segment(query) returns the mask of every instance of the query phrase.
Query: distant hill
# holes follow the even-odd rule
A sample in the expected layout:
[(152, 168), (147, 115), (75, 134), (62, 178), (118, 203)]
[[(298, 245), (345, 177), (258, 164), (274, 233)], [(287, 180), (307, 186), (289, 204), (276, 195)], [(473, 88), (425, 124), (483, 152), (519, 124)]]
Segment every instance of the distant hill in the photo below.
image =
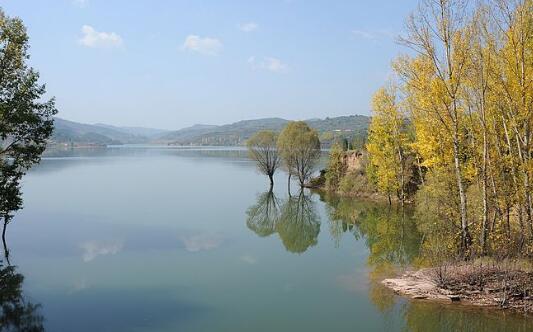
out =
[(104, 124), (98, 123), (93, 126), (97, 126), (118, 131), (123, 133), (140, 137), (153, 138), (164, 134), (170, 132), (169, 130), (141, 127), (122, 127)]
[[(256, 132), (260, 130), (267, 130), (280, 131), (290, 121), (280, 118), (268, 118), (252, 120), (246, 120), (224, 125), (206, 125), (200, 124), (174, 131), (169, 131), (151, 128), (135, 127), (121, 127), (102, 124), (84, 124), (66, 120), (59, 118), (55, 118), (55, 127), (51, 142), (60, 144), (91, 145), (131, 144), (154, 143), (180, 145), (197, 145), (228, 146), (242, 145)], [(353, 115), (320, 119), (305, 120), (310, 126), (318, 131), (322, 142), (327, 145), (339, 138), (347, 138), (351, 140), (355, 137), (366, 137), (370, 117), (359, 115)]]
[(95, 125), (84, 124), (55, 117), (54, 120), (54, 131), (51, 139), (52, 143), (86, 144), (93, 145), (106, 145), (115, 144), (138, 143), (148, 142), (148, 138), (144, 136), (132, 134), (115, 128), (111, 126)]
[[(280, 131), (290, 121), (279, 118), (264, 118), (266, 119), (246, 120), (221, 126), (197, 125), (162, 135), (157, 140), (157, 142), (180, 145), (241, 145), (256, 132), (260, 130), (267, 130)], [(316, 119), (306, 120), (307, 123), (321, 134), (321, 141), (327, 144), (340, 137), (344, 137), (351, 139), (356, 136), (366, 136), (367, 131), (370, 118), (368, 116), (356, 115), (320, 119)]]

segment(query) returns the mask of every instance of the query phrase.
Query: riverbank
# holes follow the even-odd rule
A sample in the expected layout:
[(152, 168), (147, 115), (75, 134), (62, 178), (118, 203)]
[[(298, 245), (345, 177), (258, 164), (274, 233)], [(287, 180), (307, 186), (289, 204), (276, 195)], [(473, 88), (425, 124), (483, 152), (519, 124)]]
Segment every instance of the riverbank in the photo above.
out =
[(528, 269), (522, 269), (514, 266), (499, 264), (477, 264), (473, 263), (420, 269), (416, 271), (409, 271), (397, 278), (383, 279), (382, 284), (391, 289), (396, 293), (414, 299), (437, 301), (448, 303), (454, 302), (469, 305), (488, 307), (511, 310), (527, 314), (533, 314), (533, 272)]

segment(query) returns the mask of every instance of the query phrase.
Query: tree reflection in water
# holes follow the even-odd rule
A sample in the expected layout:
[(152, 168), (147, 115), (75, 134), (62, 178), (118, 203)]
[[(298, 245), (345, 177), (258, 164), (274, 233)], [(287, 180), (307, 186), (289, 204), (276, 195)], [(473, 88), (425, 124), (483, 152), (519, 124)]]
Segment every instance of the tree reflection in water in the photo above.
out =
[(264, 237), (277, 232), (283, 244), (287, 251), (295, 253), (303, 253), (310, 247), (316, 245), (318, 235), (320, 231), (320, 219), (316, 211), (316, 208), (311, 198), (302, 191), (296, 196), (292, 196), (284, 201), (279, 200), (271, 190), (259, 195), (257, 203), (249, 208), (247, 212), (247, 226), (259, 236)]
[(274, 233), (281, 214), (281, 204), (279, 200), (275, 195), (271, 189), (270, 191), (263, 193), (258, 196), (257, 203), (249, 208), (247, 211), (247, 227), (261, 237), (265, 237)]
[(0, 218), (3, 222), (2, 239), (5, 259), (7, 265), (0, 259), (0, 332), (10, 332), (21, 331), (25, 332), (44, 331), (43, 322), (43, 317), (38, 313), (40, 305), (31, 304), (24, 296), (22, 290), (22, 284), (25, 277), (16, 271), (16, 267), (10, 265), (9, 258), (9, 251), (6, 241), (6, 228), (12, 219), (14, 212), (20, 209), (22, 205), (22, 201), (20, 189), (20, 181), (24, 172), (14, 163), (4, 160), (0, 160), (1, 167), (0, 178)]
[(22, 284), (24, 279), (23, 275), (17, 272), (15, 266), (5, 266), (0, 260), (0, 332), (12, 332), (10, 331), (31, 332), (44, 331), (43, 323), (44, 319), (39, 313), (40, 305), (29, 302), (24, 296), (22, 289)]
[(364, 239), (369, 252), (367, 263), (370, 268), (369, 277), (369, 298), (380, 311), (387, 317), (402, 316), (405, 323), (404, 330), (409, 331), (497, 331), (501, 330), (520, 331), (533, 331), (533, 323), (523, 319), (514, 319), (512, 314), (462, 306), (439, 304), (427, 301), (418, 301), (400, 300), (392, 291), (381, 285), (380, 280), (395, 274), (398, 268), (407, 267), (412, 265), (418, 266), (423, 262), (421, 246), (423, 236), (418, 230), (414, 212), (408, 209), (392, 208), (378, 203), (338, 197), (329, 195), (322, 195), (321, 200), (325, 201), (329, 217), (331, 235), (338, 244), (343, 234), (350, 233), (358, 239)]

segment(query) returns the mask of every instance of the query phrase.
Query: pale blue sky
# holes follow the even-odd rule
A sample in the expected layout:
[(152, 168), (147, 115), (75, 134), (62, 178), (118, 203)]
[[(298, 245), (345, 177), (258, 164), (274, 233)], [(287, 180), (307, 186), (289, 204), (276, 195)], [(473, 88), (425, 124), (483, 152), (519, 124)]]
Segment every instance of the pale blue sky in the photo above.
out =
[(390, 75), (390, 62), (396, 55), (408, 51), (395, 43), (396, 36), (402, 32), (406, 16), (416, 8), (417, 0), (334, 1), (290, 0), (239, 1), (205, 0), (46, 0), (1, 0), (0, 5), (8, 15), (21, 17), (29, 29), (31, 64), (39, 70), (50, 95), (56, 96), (59, 116), (71, 120), (90, 123), (101, 122), (117, 125), (142, 126), (175, 129), (198, 123), (221, 124), (240, 120), (267, 117), (298, 119), (369, 113), (370, 96)]

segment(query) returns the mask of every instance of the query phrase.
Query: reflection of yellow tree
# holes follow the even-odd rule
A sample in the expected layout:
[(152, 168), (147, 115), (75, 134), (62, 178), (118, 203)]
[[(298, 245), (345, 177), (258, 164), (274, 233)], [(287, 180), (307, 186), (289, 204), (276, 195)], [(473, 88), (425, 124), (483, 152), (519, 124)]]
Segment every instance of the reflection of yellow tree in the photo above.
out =
[(11, 266), (3, 266), (0, 262), (0, 331), (36, 331), (34, 332), (44, 331), (43, 322), (43, 317), (37, 312), (40, 306), (30, 303), (23, 297), (22, 290), (23, 275), (16, 272), (15, 267)]
[(443, 305), (419, 301), (415, 301), (406, 303), (405, 314), (405, 319), (408, 331), (468, 331), (472, 332), (493, 331), (509, 331), (524, 332), (533, 330), (533, 322), (522, 319), (517, 319), (512, 315), (508, 316), (491, 310), (484, 310), (477, 308), (471, 308), (448, 306), (444, 310)]
[(392, 264), (383, 264), (372, 269), (369, 274), (369, 297), (372, 302), (381, 312), (385, 312), (393, 308), (395, 301), (394, 292), (388, 288), (381, 284), (381, 280), (390, 275), (394, 273)]
[(369, 275), (370, 281), (369, 295), (374, 304), (382, 311), (389, 309), (394, 305), (394, 297), (392, 293), (380, 285), (379, 281), (392, 274), (395, 268), (411, 264), (419, 254), (419, 247), (421, 237), (410, 211), (403, 208), (399, 209), (394, 209), (381, 204), (326, 195), (320, 198), (327, 202), (327, 207), (330, 217), (330, 230), (333, 237), (338, 243), (343, 233), (350, 232), (357, 238), (363, 238), (369, 250), (368, 265), (372, 268)]
[(270, 191), (260, 194), (256, 204), (250, 207), (247, 211), (247, 226), (259, 236), (263, 237), (268, 236), (274, 233), (276, 225), (280, 217), (280, 203), (271, 189)]
[(375, 203), (331, 196), (323, 196), (322, 199), (326, 201), (330, 219), (330, 227), (331, 235), (338, 241), (343, 233), (350, 232), (357, 238), (363, 237), (369, 250), (368, 264), (373, 267), (383, 265), (404, 266), (410, 264), (419, 254), (420, 234), (410, 211), (406, 209), (392, 209), (382, 204)]
[(304, 253), (310, 246), (314, 246), (317, 242), (317, 238), (320, 231), (320, 220), (313, 203), (309, 196), (304, 195), (302, 190), (298, 196), (289, 197), (283, 206), (281, 216), (279, 222), (276, 227), (276, 229), (286, 249), (291, 252), (298, 253)]

